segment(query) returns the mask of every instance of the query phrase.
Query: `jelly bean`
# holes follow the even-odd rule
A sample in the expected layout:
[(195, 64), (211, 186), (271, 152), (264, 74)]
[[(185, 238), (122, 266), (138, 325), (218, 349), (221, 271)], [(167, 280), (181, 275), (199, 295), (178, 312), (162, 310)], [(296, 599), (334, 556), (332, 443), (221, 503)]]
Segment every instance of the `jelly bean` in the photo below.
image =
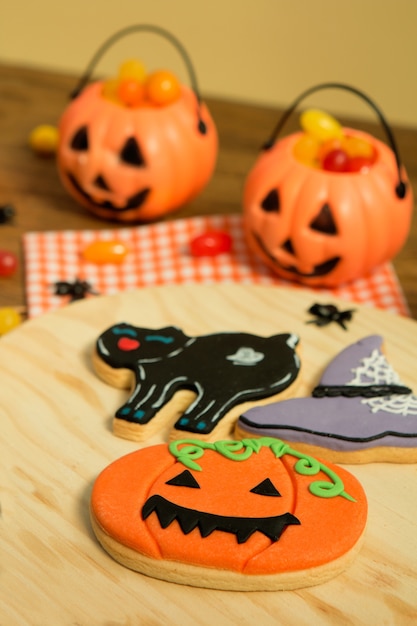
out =
[(293, 153), (296, 159), (306, 165), (313, 167), (318, 167), (319, 165), (318, 157), (319, 149), (321, 144), (316, 138), (311, 135), (307, 134), (302, 134), (295, 144), (294, 147)]
[(348, 172), (348, 167), (349, 157), (342, 149), (333, 150), (326, 155), (323, 160), (322, 165), (323, 170), (331, 172)]
[(119, 100), (117, 92), (119, 83), (119, 81), (115, 79), (109, 79), (103, 83), (102, 92), (102, 96), (106, 99), (120, 104), (120, 100)]
[(120, 100), (127, 106), (134, 107), (139, 106), (144, 100), (144, 92), (145, 94), (144, 86), (142, 83), (132, 79), (126, 79), (119, 82), (117, 89), (117, 95)]
[(146, 70), (144, 65), (140, 61), (136, 59), (130, 59), (121, 64), (119, 69), (119, 73), (118, 77), (120, 81), (127, 80), (133, 80), (139, 82), (143, 82), (145, 78), (146, 74)]
[(29, 136), (29, 144), (34, 152), (41, 156), (50, 156), (56, 153), (58, 142), (58, 129), (51, 125), (44, 124), (38, 126), (33, 129)]
[(324, 141), (337, 137), (343, 137), (343, 129), (339, 122), (332, 116), (322, 111), (315, 109), (310, 109), (303, 112), (300, 117), (300, 124), (304, 131), (319, 139), (317, 140)]
[(96, 241), (86, 246), (82, 253), (82, 256), (85, 261), (99, 265), (108, 263), (115, 264), (122, 264), (129, 252), (127, 245), (117, 240), (107, 240), (105, 241)]
[(14, 253), (4, 250), (0, 250), (0, 277), (8, 277), (12, 275), (16, 272), (18, 265), (18, 261), (17, 257)]
[(356, 172), (364, 173), (370, 170), (373, 164), (373, 159), (362, 156), (354, 156), (348, 160), (348, 171), (353, 173)]
[(347, 135), (343, 140), (343, 148), (347, 153), (349, 157), (363, 157), (367, 158), (373, 162), (376, 158), (376, 151), (374, 147), (371, 143), (364, 139), (360, 137), (356, 137)]
[(168, 71), (161, 70), (153, 73), (149, 76), (145, 84), (147, 99), (156, 105), (167, 105), (179, 99), (181, 92), (181, 86), (175, 75)]
[(229, 252), (231, 250), (232, 240), (230, 235), (222, 231), (208, 231), (195, 237), (190, 243), (190, 250), (192, 255), (196, 257), (207, 256), (215, 256), (220, 254)]
[(335, 150), (339, 150), (343, 149), (343, 138), (333, 138), (326, 141), (320, 143), (320, 146), (318, 150), (318, 160), (322, 163), (327, 154)]
[(10, 331), (22, 323), (22, 318), (20, 314), (14, 309), (10, 307), (0, 308), (0, 335), (3, 335)]

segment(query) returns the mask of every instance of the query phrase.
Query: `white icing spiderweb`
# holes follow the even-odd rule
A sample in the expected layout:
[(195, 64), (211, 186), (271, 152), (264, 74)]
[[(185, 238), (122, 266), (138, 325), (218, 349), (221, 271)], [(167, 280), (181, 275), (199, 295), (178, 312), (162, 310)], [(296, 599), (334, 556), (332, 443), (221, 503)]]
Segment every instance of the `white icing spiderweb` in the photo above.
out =
[[(398, 375), (387, 361), (385, 356), (375, 348), (369, 357), (363, 358), (360, 365), (356, 368), (352, 370), (354, 377), (348, 384), (357, 386), (375, 384), (373, 385), (388, 384), (402, 384)], [(412, 394), (403, 395), (401, 394), (394, 394), (387, 396), (362, 399), (362, 403), (367, 404), (373, 413), (380, 411), (401, 415), (417, 415), (417, 397)]]

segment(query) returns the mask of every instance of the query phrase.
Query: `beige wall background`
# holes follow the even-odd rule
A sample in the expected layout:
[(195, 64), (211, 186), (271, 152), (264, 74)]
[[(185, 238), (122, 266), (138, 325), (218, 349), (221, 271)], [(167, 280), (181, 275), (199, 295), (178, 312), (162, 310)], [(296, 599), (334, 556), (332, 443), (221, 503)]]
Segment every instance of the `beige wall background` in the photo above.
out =
[[(169, 30), (181, 41), (192, 59), (203, 95), (280, 107), (285, 106), (308, 87), (326, 81), (346, 82), (366, 92), (381, 108), (391, 123), (417, 126), (417, 0), (212, 0), (204, 2), (200, 0), (67, 0), (1, 0), (0, 5), (0, 61), (81, 74), (91, 57), (105, 39), (120, 29), (136, 23), (151, 23)], [(116, 74), (119, 62), (132, 57), (140, 58), (149, 69), (166, 68), (177, 72), (183, 80), (187, 79), (179, 54), (164, 40), (151, 34), (131, 34), (115, 45), (99, 64), (96, 76)], [(373, 114), (362, 101), (349, 94), (327, 91), (308, 99), (307, 104), (321, 107), (334, 114), (373, 118)]]

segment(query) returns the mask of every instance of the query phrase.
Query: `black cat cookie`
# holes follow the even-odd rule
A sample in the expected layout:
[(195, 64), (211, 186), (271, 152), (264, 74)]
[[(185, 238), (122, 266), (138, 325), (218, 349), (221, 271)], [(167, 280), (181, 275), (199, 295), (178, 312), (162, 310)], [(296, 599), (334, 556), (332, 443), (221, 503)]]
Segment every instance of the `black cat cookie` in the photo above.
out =
[(299, 340), (297, 334), (285, 333), (264, 337), (246, 333), (219, 333), (190, 337), (177, 327), (154, 329), (141, 328), (123, 322), (110, 327), (99, 336), (93, 354), (93, 365), (98, 377), (116, 387), (132, 390), (128, 399), (117, 411), (113, 420), (113, 431), (115, 435), (138, 441), (147, 439), (172, 423), (171, 439), (191, 435), (207, 440), (215, 440), (229, 435), (244, 403), (247, 408), (262, 400), (287, 397), (298, 378), (300, 367), (300, 360), (296, 350)]

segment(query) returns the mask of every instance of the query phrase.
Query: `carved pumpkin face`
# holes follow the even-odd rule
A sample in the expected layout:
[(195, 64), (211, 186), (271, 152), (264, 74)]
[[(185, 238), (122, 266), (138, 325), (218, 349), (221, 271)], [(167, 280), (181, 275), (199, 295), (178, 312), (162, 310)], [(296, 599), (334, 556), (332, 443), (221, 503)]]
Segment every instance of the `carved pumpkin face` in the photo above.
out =
[[(139, 571), (145, 571), (142, 558), (155, 560), (162, 573), (154, 576), (176, 581), (165, 565), (175, 560), (177, 569), (183, 564), (193, 567), (222, 570), (234, 575), (240, 589), (249, 588), (255, 578), (275, 574), (290, 575), (287, 583), (281, 579), (279, 588), (285, 588), (296, 572), (302, 575), (312, 567), (318, 568), (318, 582), (326, 573), (325, 564), (334, 562), (333, 576), (337, 570), (337, 563), (340, 558), (346, 568), (346, 557), (360, 539), (366, 523), (367, 507), (365, 495), (358, 481), (344, 469), (321, 464), (310, 457), (297, 453), (278, 439), (261, 438), (257, 440), (231, 441), (211, 443), (188, 440), (147, 448), (126, 456), (107, 467), (97, 479), (93, 490), (91, 507), (93, 526), (100, 541), (115, 559)], [(181, 582), (192, 585), (217, 586), (190, 576)], [(120, 551), (107, 542), (108, 535), (124, 548)], [(140, 556), (134, 566), (135, 556)]]
[(200, 123), (195, 93), (186, 86), (181, 86), (181, 96), (168, 106), (149, 105), (132, 108), (116, 103), (102, 96), (103, 83), (97, 82), (87, 87), (66, 109), (61, 119), (59, 128), (58, 167), (61, 179), (68, 192), (86, 208), (101, 218), (126, 222), (151, 220), (178, 208), (196, 196), (208, 182), (213, 172), (217, 156), (217, 132), (209, 112), (203, 104), (200, 108)]
[[(298, 161), (294, 156), (294, 146), (302, 133), (297, 133), (282, 139), (259, 157), (246, 182), (243, 201), (245, 230), (248, 245), (271, 269), (284, 278), (311, 285), (334, 286), (364, 276), (377, 266), (393, 258), (405, 242), (409, 231), (413, 205), (412, 189), (408, 184), (405, 198), (399, 198), (395, 192), (398, 181), (398, 171), (393, 153), (385, 144), (366, 134), (350, 129), (345, 129), (347, 134), (364, 138), (375, 147), (377, 155), (376, 161), (367, 172), (349, 173), (336, 173), (315, 169)], [(407, 180), (403, 171), (403, 179)]]

